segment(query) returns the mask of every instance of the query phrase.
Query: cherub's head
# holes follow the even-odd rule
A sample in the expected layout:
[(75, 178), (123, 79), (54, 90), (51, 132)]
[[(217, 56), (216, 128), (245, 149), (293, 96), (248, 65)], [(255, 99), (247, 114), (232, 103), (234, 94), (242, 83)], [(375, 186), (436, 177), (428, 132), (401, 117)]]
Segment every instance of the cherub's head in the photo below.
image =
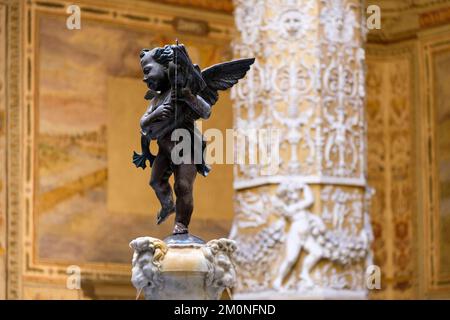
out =
[(143, 80), (147, 85), (150, 90), (157, 91), (164, 91), (169, 88), (168, 71), (168, 63), (172, 60), (173, 52), (169, 45), (163, 48), (145, 49), (141, 50), (140, 57), (141, 67), (144, 75)]

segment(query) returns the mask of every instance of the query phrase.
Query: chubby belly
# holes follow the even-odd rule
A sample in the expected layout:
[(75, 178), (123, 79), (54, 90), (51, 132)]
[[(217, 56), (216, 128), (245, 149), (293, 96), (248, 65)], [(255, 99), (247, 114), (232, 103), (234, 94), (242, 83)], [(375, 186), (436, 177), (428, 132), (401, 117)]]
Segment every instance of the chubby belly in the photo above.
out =
[(145, 126), (141, 126), (142, 133), (150, 139), (153, 140), (158, 139), (161, 137), (166, 135), (174, 129), (175, 129), (174, 117), (171, 117), (166, 119), (158, 121), (153, 122), (150, 124)]

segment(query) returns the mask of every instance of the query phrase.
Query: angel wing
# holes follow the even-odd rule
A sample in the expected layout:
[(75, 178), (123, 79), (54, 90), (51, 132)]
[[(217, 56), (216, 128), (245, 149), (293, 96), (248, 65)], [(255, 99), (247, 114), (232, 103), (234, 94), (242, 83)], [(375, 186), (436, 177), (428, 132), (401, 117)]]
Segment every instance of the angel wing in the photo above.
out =
[(246, 59), (240, 59), (214, 65), (203, 70), (201, 74), (206, 86), (198, 93), (202, 98), (212, 106), (217, 102), (219, 96), (218, 94), (218, 90), (225, 90), (230, 88), (243, 78), (254, 62), (256, 58), (250, 58)]

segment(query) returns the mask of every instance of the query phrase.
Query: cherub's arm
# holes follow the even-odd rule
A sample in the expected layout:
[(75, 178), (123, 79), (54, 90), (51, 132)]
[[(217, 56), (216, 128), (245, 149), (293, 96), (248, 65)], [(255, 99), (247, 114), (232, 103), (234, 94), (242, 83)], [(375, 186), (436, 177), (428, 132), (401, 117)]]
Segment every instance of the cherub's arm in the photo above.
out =
[(139, 154), (135, 152), (133, 154), (133, 163), (138, 167), (145, 169), (146, 165), (146, 161), (149, 160), (150, 162), (150, 166), (152, 166), (153, 161), (155, 157), (151, 154), (150, 149), (150, 137), (147, 136), (147, 132), (146, 127), (152, 123), (156, 119), (157, 115), (153, 109), (152, 105), (150, 105), (145, 113), (142, 117), (140, 121), (141, 129), (141, 149), (143, 153)]
[(146, 128), (150, 125), (156, 121), (161, 120), (163, 120), (169, 117), (170, 117), (173, 112), (173, 107), (169, 104), (166, 104), (159, 106), (153, 110), (150, 107), (142, 117), (140, 121), (141, 130), (146, 131), (145, 128)]
[(291, 205), (288, 205), (289, 210), (296, 211), (305, 210), (314, 204), (314, 196), (310, 187), (306, 184), (304, 184), (303, 187), (303, 199)]
[(147, 158), (149, 159), (151, 154), (150, 151), (150, 145), (149, 140), (142, 132), (141, 134), (141, 146), (142, 154)]
[(211, 105), (206, 102), (200, 95), (198, 95), (196, 96), (197, 100), (197, 108), (196, 112), (200, 115), (200, 117), (204, 119), (208, 119), (210, 117), (211, 113)]
[(149, 125), (155, 120), (155, 115), (150, 112), (146, 112), (141, 118), (140, 123), (141, 128), (147, 127)]
[(142, 117), (140, 121), (141, 128), (143, 128), (154, 122), (161, 114), (162, 112), (162, 108), (155, 108), (154, 110), (152, 106), (149, 106), (147, 110)]
[(153, 111), (153, 107), (151, 103), (142, 117), (141, 116), (140, 123), (141, 129), (143, 129), (154, 121), (155, 117), (155, 116), (152, 111)]

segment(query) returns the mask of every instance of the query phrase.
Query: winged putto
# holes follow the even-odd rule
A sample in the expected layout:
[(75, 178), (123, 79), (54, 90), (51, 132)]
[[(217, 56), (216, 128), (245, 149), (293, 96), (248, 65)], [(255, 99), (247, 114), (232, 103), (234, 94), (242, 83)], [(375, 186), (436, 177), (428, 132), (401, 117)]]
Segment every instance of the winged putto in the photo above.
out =
[[(193, 64), (184, 45), (175, 44), (151, 49), (143, 49), (140, 54), (140, 60), (145, 82), (148, 88), (145, 99), (150, 101), (147, 109), (140, 121), (142, 154), (133, 153), (133, 162), (136, 166), (145, 169), (148, 160), (152, 169), (150, 183), (162, 207), (157, 214), (157, 223), (159, 224), (166, 220), (172, 213), (176, 213), (173, 234), (183, 234), (188, 233), (188, 228), (193, 210), (193, 186), (197, 173), (206, 176), (210, 170), (204, 159), (204, 151), (206, 144), (202, 135), (195, 125), (195, 121), (199, 119), (208, 119), (211, 114), (212, 107), (217, 101), (219, 97), (218, 91), (230, 88), (243, 78), (254, 62), (254, 58), (236, 60), (217, 64), (203, 70), (198, 65)], [(177, 142), (173, 137), (177, 130), (183, 130), (188, 133), (190, 143), (192, 151), (189, 157), (184, 156), (181, 162), (174, 158)], [(158, 152), (156, 156), (150, 152), (150, 140), (156, 140), (158, 145)], [(169, 179), (174, 174), (174, 182), (175, 202)], [(201, 154), (196, 154), (196, 144), (201, 146)]]

